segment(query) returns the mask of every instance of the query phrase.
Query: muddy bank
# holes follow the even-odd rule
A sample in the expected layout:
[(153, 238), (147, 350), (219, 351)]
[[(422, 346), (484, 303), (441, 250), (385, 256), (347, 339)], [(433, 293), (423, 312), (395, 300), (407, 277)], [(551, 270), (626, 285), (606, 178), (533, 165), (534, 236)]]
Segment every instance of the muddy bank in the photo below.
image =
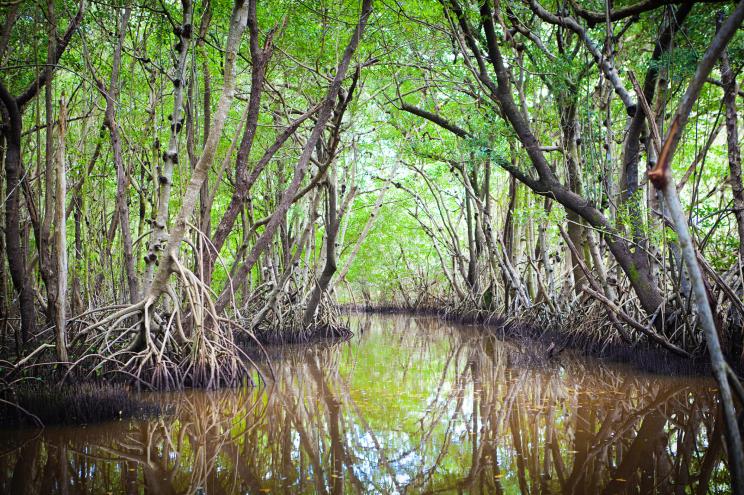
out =
[(246, 348), (256, 347), (257, 343), (263, 346), (277, 346), (297, 344), (311, 344), (324, 341), (340, 341), (347, 340), (353, 336), (353, 333), (347, 325), (325, 325), (322, 326), (299, 330), (285, 330), (279, 331), (274, 329), (266, 330), (258, 330), (251, 336), (244, 334), (240, 334), (236, 335), (236, 342)]
[(36, 383), (25, 383), (4, 391), (0, 401), (0, 425), (7, 427), (26, 425), (35, 426), (92, 424), (114, 420), (136, 418), (142, 419), (164, 413), (167, 408), (134, 392), (127, 385), (93, 381), (68, 385), (60, 385)]

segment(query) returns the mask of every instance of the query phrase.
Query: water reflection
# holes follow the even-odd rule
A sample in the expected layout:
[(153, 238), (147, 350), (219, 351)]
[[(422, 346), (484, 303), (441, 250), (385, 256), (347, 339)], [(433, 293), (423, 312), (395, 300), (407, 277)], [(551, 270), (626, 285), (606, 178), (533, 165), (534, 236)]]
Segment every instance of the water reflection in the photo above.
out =
[(433, 319), (401, 317), (355, 317), (356, 336), (350, 343), (284, 350), (274, 361), (278, 382), (268, 389), (174, 394), (161, 397), (173, 406), (173, 415), (156, 420), (120, 422), (83, 428), (48, 429), (42, 432), (0, 432), (0, 493), (206, 493), (211, 494), (266, 493), (726, 493), (728, 478), (723, 456), (715, 388), (707, 380), (652, 377), (609, 366), (564, 357), (549, 365), (535, 366), (529, 352), (469, 328), (457, 328)]

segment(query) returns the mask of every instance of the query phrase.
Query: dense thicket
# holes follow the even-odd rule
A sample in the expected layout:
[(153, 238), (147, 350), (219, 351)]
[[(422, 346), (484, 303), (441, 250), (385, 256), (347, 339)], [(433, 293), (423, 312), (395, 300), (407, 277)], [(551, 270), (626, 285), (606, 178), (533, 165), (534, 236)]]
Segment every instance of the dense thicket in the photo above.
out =
[(317, 331), (338, 332), (337, 303), (442, 309), (454, 315), (482, 318), (498, 313), (564, 329), (596, 344), (655, 345), (687, 358), (709, 354), (726, 403), (731, 403), (728, 381), (740, 390), (727, 363), (744, 365), (744, 203), (737, 110), (743, 95), (736, 83), (744, 62), (744, 39), (739, 33), (744, 4), (712, 1), (499, 2), (458, 0), (273, 2), (209, 0), (172, 2), (14, 1), (0, 7), (0, 99), (2, 103), (3, 227), (0, 237), (0, 318), (5, 382), (13, 383), (26, 365), (48, 363), (62, 378), (114, 372), (151, 388), (236, 384), (251, 374), (238, 343), (258, 336), (296, 339)]
[[(364, 69), (376, 63), (370, 49), (358, 49), (371, 13), (371, 4), (293, 7), (290, 3), (260, 5), (254, 1), (196, 3), (186, 0), (180, 3), (16, 2), (6, 6), (2, 42), (3, 79), (0, 89), (4, 112), (5, 218), (2, 279), (3, 345), (28, 363), (54, 351), (68, 376), (79, 366), (87, 373), (115, 371), (152, 387), (232, 384), (247, 377), (246, 358), (234, 344), (243, 336), (282, 330), (293, 334), (338, 327), (327, 293), (335, 265), (334, 242), (322, 253), (323, 236), (333, 239), (359, 190), (361, 170), (350, 151), (355, 145), (350, 118), (365, 84)], [(315, 276), (323, 258), (327, 270)]]

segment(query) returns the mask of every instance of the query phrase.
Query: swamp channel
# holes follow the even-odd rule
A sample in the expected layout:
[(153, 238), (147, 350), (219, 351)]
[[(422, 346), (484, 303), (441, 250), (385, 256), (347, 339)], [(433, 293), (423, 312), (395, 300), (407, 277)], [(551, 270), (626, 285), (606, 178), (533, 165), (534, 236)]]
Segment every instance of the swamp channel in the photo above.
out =
[(141, 394), (163, 406), (161, 416), (88, 425), (0, 431), (0, 493), (133, 494), (390, 493), (727, 493), (730, 487), (721, 435), (721, 414), (715, 381), (706, 377), (673, 377), (640, 373), (628, 367), (565, 353), (547, 360), (528, 345), (502, 339), (478, 326), (462, 326), (430, 317), (355, 314), (348, 317), (354, 335), (349, 341), (270, 349), (275, 377), (269, 385), (252, 388)]

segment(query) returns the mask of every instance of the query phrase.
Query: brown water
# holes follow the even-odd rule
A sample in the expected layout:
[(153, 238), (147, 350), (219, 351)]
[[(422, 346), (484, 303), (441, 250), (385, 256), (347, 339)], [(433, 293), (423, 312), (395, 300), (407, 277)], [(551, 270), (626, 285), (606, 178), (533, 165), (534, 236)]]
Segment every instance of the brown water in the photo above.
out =
[(173, 404), (173, 415), (149, 420), (123, 421), (91, 426), (8, 432), (0, 430), (0, 493), (184, 493), (230, 494), (245, 493), (727, 493), (728, 476), (722, 454), (718, 403), (711, 380), (649, 376), (615, 366), (563, 356), (547, 365), (536, 363), (532, 351), (485, 335), (475, 327), (461, 327), (428, 318), (356, 316), (350, 321), (357, 335), (350, 342), (284, 350), (273, 361), (278, 377), (274, 387), (213, 392), (194, 391), (154, 396), (165, 404)]

